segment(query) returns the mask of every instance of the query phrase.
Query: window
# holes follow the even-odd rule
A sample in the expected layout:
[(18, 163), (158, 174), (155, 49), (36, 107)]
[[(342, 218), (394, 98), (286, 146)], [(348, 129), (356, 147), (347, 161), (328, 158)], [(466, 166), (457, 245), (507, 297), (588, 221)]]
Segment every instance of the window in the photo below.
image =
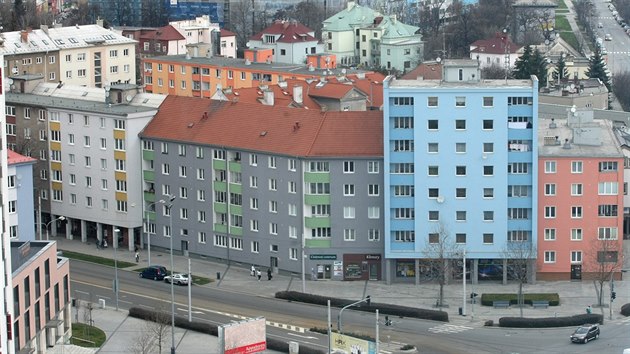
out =
[(544, 240), (547, 241), (555, 241), (556, 239), (556, 229), (552, 228), (549, 228), (544, 230)]
[(278, 211), (278, 205), (277, 201), (269, 201), (269, 212), (273, 213), (277, 213)]
[(356, 239), (356, 233), (355, 229), (344, 229), (344, 241), (355, 241)]
[(297, 169), (297, 161), (294, 159), (288, 159), (288, 170), (291, 171), (296, 171)]
[(556, 256), (555, 251), (545, 251), (544, 254), (544, 262), (547, 263), (555, 263), (556, 259)]
[(427, 152), (430, 153), (438, 153), (439, 151), (439, 147), (438, 143), (428, 143)]
[(277, 223), (270, 223), (269, 226), (269, 233), (273, 235), (277, 235), (278, 233), (278, 227)]
[(582, 252), (580, 251), (571, 251), (571, 263), (581, 263), (582, 261)]
[(355, 208), (353, 207), (345, 207), (343, 208), (344, 214), (344, 219), (354, 219), (355, 217)]
[(483, 122), (482, 126), (483, 130), (492, 130), (493, 128), (493, 120), (488, 119), (484, 119)]
[(201, 168), (198, 168), (197, 171), (197, 179), (200, 180), (205, 180), (205, 169)]
[(483, 153), (493, 153), (494, 151), (494, 144), (492, 143), (483, 143)]
[(456, 147), (455, 152), (458, 153), (466, 153), (466, 143), (456, 143)]
[(599, 162), (599, 172), (613, 172), (617, 171), (617, 162), (613, 161), (605, 161), (603, 162)]
[(428, 214), (428, 220), (431, 221), (439, 221), (439, 211), (429, 211)]
[(354, 161), (344, 161), (344, 173), (354, 173)]
[(270, 178), (269, 181), (269, 190), (273, 191), (277, 191), (277, 180), (273, 178)]
[(430, 96), (432, 97), (428, 97), (427, 102), (428, 106), (431, 107), (437, 107), (438, 105), (438, 97), (436, 96)]
[(466, 211), (456, 211), (456, 221), (460, 222), (465, 221), (466, 221)]
[(582, 173), (583, 171), (583, 162), (581, 161), (572, 161), (571, 164), (571, 173)]
[(413, 117), (392, 117), (394, 123), (394, 129), (413, 129), (414, 127), (414, 122)]
[(344, 196), (354, 196), (355, 194), (355, 188), (354, 184), (344, 184)]
[(511, 185), (509, 186), (508, 187), (508, 197), (528, 197), (529, 193), (529, 187), (526, 185)]
[(438, 130), (439, 128), (439, 121), (437, 120), (432, 119), (427, 121), (427, 129), (430, 130)]
[(380, 239), (380, 230), (376, 229), (369, 229), (368, 232), (368, 241), (379, 241)]
[(439, 174), (439, 166), (428, 166), (428, 175), (431, 176), (438, 176)]
[(484, 211), (483, 214), (483, 221), (486, 222), (490, 222), (494, 221), (494, 211)]
[(615, 227), (599, 227), (598, 230), (598, 239), (601, 240), (617, 240), (618, 235), (617, 234), (618, 229)]
[(429, 188), (428, 191), (428, 196), (430, 199), (434, 199), (438, 197), (439, 195), (439, 188)]
[(250, 187), (253, 188), (258, 188), (258, 177), (256, 176), (250, 176)]
[(393, 105), (397, 106), (404, 105), (412, 105), (414, 104), (414, 100), (413, 97), (394, 97), (393, 100)]
[(583, 193), (582, 188), (583, 190), (583, 185), (580, 183), (575, 183), (571, 184), (571, 195), (574, 196), (581, 196)]
[(415, 218), (415, 210), (412, 208), (395, 208), (393, 214), (395, 219), (411, 219)]
[(556, 195), (556, 184), (551, 184), (545, 184), (545, 195), (548, 196), (552, 196)]
[(483, 107), (492, 107), (493, 105), (493, 97), (489, 96), (485, 96), (484, 98), (483, 96)]
[(257, 166), (258, 162), (258, 156), (255, 154), (250, 154), (249, 157), (249, 162), (250, 166)]
[(524, 220), (529, 219), (529, 209), (525, 208), (508, 208), (508, 219), (515, 220)]
[(455, 106), (458, 107), (465, 107), (466, 105), (466, 97), (461, 96), (457, 96), (456, 98), (455, 96)]
[(368, 196), (378, 196), (379, 194), (379, 185), (377, 184), (369, 184), (368, 187)]
[(583, 234), (582, 229), (578, 228), (573, 228), (575, 229), (571, 229), (571, 241), (580, 241), (582, 240), (582, 236)]
[(483, 166), (483, 175), (486, 176), (493, 176), (493, 166)]
[(572, 206), (571, 209), (571, 217), (574, 218), (582, 218), (582, 207), (580, 206)]
[(162, 166), (162, 174), (165, 175), (169, 175), (170, 173), (170, 165), (166, 163), (163, 163)]
[(597, 259), (599, 263), (617, 263), (618, 261), (618, 252), (616, 251), (598, 251), (597, 254)]
[(288, 193), (295, 194), (297, 191), (297, 183), (293, 181), (289, 181), (288, 184)]
[(375, 174), (379, 173), (379, 166), (380, 166), (378, 161), (368, 161), (368, 174)]
[(466, 176), (466, 166), (456, 166), (456, 176)]
[(598, 216), (603, 217), (614, 217), (618, 216), (618, 206), (613, 204), (609, 204), (611, 205), (599, 205), (598, 208)]
[(554, 206), (545, 206), (545, 218), (555, 218), (556, 216), (556, 207)]
[(616, 182), (599, 182), (598, 187), (598, 194), (601, 195), (617, 195), (618, 193), (618, 183)]
[(380, 207), (374, 206), (370, 206), (372, 207), (368, 207), (368, 218), (371, 219), (379, 219), (380, 217)]
[(187, 177), (187, 167), (185, 166), (180, 166), (179, 171), (179, 176), (185, 178)]
[(512, 163), (508, 164), (508, 173), (511, 174), (527, 174), (528, 172), (528, 164), (526, 163)]
[(545, 161), (545, 173), (556, 173), (556, 161)]
[(289, 259), (292, 260), (297, 260), (298, 258), (298, 249), (296, 248), (289, 248)]
[(85, 161), (85, 167), (91, 167), (91, 158), (90, 156), (86, 156), (84, 157)]
[(251, 198), (250, 201), (250, 209), (254, 210), (258, 210), (258, 205), (259, 203), (257, 198)]
[(204, 232), (198, 232), (198, 242), (202, 244), (206, 244), (207, 240), (207, 234)]

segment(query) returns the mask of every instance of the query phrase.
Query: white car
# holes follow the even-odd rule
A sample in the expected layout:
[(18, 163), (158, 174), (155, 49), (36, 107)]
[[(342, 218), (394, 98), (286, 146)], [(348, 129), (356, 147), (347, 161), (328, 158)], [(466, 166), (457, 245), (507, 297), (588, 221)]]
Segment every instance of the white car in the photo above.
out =
[(166, 276), (164, 279), (165, 282), (170, 283), (172, 277), (174, 284), (179, 285), (188, 285), (189, 281), (188, 274), (181, 273), (177, 273), (175, 274)]

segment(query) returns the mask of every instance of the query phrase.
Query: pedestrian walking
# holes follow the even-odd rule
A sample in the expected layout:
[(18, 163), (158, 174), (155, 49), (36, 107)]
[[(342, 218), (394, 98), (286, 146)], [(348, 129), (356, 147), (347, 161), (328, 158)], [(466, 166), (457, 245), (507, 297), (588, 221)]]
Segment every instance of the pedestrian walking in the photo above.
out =
[(256, 274), (259, 282), (261, 280), (262, 274), (260, 270), (258, 269), (256, 272)]
[(588, 305), (586, 309), (586, 313), (589, 314), (593, 313), (592, 312), (592, 308), (591, 305)]
[(251, 268), (250, 274), (252, 277), (256, 276), (256, 269), (254, 265), (252, 265)]
[(272, 278), (272, 273), (271, 268), (268, 268), (267, 272), (268, 280), (270, 281)]
[(139, 263), (139, 253), (137, 250), (135, 253), (135, 259), (136, 263)]

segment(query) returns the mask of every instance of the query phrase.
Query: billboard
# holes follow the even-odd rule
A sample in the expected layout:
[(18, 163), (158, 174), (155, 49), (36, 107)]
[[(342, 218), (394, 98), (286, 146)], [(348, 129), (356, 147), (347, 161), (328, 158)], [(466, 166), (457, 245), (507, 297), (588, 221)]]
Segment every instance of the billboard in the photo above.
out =
[(222, 325), (218, 327), (219, 346), (219, 353), (230, 354), (245, 354), (262, 352), (266, 350), (266, 322), (264, 317), (258, 317), (258, 318), (246, 320), (229, 324)]
[(331, 352), (335, 354), (376, 354), (376, 347), (375, 343), (365, 340), (332, 332), (330, 338), (331, 342), (330, 346), (331, 348)]

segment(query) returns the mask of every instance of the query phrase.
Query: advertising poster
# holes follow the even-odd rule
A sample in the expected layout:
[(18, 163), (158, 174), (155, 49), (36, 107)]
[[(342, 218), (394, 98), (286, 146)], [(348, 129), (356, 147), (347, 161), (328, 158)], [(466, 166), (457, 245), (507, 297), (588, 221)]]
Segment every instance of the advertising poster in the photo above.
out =
[(376, 354), (376, 347), (375, 343), (365, 340), (333, 332), (331, 335), (331, 349), (332, 353), (337, 354)]
[(252, 319), (230, 324), (219, 326), (219, 349), (220, 353), (229, 354), (246, 354), (262, 352), (266, 350), (266, 323), (265, 318), (261, 318)]
[(335, 261), (333, 264), (333, 276), (336, 277), (343, 277), (343, 262), (341, 261)]

